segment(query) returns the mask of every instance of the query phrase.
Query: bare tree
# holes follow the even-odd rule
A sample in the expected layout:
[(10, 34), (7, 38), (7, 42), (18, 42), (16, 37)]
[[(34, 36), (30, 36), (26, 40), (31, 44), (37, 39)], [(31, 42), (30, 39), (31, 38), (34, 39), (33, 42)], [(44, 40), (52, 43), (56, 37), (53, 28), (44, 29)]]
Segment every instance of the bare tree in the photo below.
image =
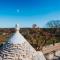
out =
[(51, 20), (53, 21), (49, 21), (46, 25), (48, 28), (60, 28), (60, 20)]
[(54, 20), (50, 21), (46, 24), (47, 28), (51, 28), (52, 32), (51, 30), (52, 34), (52, 38), (53, 44), (54, 46), (56, 42), (56, 36), (55, 36), (57, 32), (57, 31), (60, 27), (60, 20)]

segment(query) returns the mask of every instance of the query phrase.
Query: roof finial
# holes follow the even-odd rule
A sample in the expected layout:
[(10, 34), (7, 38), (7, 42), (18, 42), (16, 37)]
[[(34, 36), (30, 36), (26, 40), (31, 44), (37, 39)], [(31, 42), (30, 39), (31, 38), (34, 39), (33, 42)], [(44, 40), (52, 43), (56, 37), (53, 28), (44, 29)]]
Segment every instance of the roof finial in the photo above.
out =
[(20, 27), (19, 29), (19, 24), (16, 24), (16, 31), (19, 31)]

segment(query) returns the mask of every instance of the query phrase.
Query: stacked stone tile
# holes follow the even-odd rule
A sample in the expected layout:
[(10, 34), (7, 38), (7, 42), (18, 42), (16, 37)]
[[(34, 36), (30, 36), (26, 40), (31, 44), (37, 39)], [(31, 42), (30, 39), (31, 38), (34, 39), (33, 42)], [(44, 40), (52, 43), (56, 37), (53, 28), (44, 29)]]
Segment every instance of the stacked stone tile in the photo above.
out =
[[(33, 56), (32, 53), (34, 54), (35, 53), (35, 51), (29, 51), (30, 46), (27, 50), (26, 47), (24, 47), (25, 44), (23, 45), (18, 44), (18, 45), (15, 44), (14, 46), (13, 44), (10, 44), (10, 46), (8, 47), (7, 46), (6, 47), (4, 46), (4, 47), (3, 49), (2, 52), (1, 52), (3, 56), (2, 56), (3, 60), (32, 60)], [(9, 44), (6, 44), (9, 45)], [(32, 52), (32, 53), (31, 52)]]
[(29, 44), (28, 43), (27, 41), (21, 44), (13, 44), (7, 43), (7, 44), (3, 46), (3, 50), (1, 52), (3, 56), (2, 55), (3, 60), (32, 60), (33, 56), (36, 56), (36, 52), (34, 48), (31, 48), (33, 47)]

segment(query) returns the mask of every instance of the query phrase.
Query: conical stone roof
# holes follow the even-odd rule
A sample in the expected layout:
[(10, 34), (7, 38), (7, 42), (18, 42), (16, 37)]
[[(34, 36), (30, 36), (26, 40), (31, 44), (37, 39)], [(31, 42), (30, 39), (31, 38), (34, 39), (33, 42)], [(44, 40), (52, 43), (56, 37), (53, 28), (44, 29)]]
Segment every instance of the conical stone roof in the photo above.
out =
[[(38, 53), (37, 52), (27, 41), (19, 32), (19, 28), (20, 30), (18, 23), (16, 26), (16, 31), (13, 35), (12, 38), (11, 36), (9, 40), (8, 38), (8, 42), (3, 45), (3, 49), (0, 51), (1, 53), (2, 60), (46, 60), (44, 57), (42, 51), (40, 54)], [(42, 58), (44, 59), (41, 59)]]

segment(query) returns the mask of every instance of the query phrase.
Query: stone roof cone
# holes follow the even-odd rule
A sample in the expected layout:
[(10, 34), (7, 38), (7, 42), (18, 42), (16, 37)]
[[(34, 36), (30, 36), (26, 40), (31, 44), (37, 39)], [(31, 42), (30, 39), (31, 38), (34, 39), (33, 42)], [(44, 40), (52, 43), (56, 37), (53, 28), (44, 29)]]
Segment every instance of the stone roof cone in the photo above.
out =
[(20, 27), (19, 29), (19, 24), (16, 24), (15, 29), (16, 31), (13, 35), (9, 40), (9, 43), (12, 44), (20, 44), (25, 42), (27, 40), (19, 33)]
[(38, 53), (28, 42), (19, 32), (19, 28), (20, 29), (18, 24), (17, 23), (15, 30), (16, 28), (16, 32), (14, 33), (12, 37), (11, 36), (9, 40), (8, 38), (8, 42), (3, 45), (3, 49), (0, 51), (2, 60), (46, 60), (42, 52), (40, 52)]

